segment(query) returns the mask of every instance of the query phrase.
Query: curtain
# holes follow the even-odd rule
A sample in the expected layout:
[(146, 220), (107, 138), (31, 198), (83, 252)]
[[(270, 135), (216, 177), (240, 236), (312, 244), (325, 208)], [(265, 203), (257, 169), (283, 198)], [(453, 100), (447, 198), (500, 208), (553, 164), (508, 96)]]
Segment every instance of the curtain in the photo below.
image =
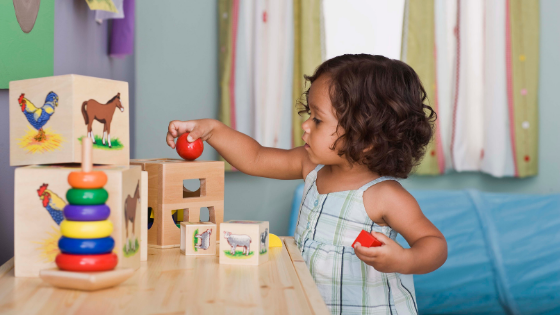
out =
[(429, 175), (442, 174), (451, 169), (458, 171), (481, 171), (497, 177), (509, 176), (522, 177), (537, 175), (538, 169), (538, 92), (539, 1), (505, 0), (484, 1), (480, 0), (428, 0), (421, 3), (417, 1), (406, 1), (403, 32), (402, 59), (417, 71), (427, 92), (430, 104), (439, 115), (434, 128), (434, 137), (421, 164), (416, 170), (416, 174)]
[[(219, 30), (220, 52), (219, 71), (221, 96), (220, 101), (220, 120), (230, 127), (250, 136), (264, 146), (288, 149), (302, 144), (302, 122), (306, 119), (305, 115), (299, 117), (296, 102), (305, 90), (304, 74), (311, 75), (322, 60), (321, 0), (292, 0), (284, 1), (262, 0), (249, 1), (233, 0), (220, 0), (218, 8), (219, 14)], [(232, 170), (231, 166), (226, 164), (226, 169)]]

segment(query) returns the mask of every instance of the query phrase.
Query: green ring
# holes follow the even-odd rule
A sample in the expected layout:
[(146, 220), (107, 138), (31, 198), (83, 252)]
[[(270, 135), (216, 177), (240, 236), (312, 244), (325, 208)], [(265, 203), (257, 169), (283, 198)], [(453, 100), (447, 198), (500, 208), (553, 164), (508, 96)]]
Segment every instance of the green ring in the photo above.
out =
[(69, 203), (73, 205), (96, 205), (105, 204), (108, 198), (108, 193), (103, 187), (98, 189), (69, 189), (67, 192), (66, 197)]

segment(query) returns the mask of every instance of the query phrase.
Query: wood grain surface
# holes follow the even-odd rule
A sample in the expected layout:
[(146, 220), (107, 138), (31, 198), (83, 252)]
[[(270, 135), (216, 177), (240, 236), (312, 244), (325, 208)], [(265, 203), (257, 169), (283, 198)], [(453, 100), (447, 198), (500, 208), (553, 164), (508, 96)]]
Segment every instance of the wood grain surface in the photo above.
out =
[(149, 248), (149, 257), (129, 280), (114, 288), (93, 292), (85, 292), (53, 288), (39, 278), (14, 278), (13, 259), (0, 267), (0, 314), (203, 314), (329, 314), (327, 307), (320, 298), (316, 287), (301, 258), (292, 238), (282, 238), (286, 246), (269, 249), (270, 261), (259, 266), (219, 265), (217, 256), (186, 256), (180, 254), (179, 248), (167, 249), (159, 249)]

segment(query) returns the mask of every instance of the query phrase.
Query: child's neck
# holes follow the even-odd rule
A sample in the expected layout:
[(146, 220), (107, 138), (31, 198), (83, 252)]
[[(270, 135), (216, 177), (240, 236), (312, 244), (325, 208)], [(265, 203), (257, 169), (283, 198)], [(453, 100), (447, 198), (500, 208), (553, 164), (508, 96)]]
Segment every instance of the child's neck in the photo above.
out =
[(347, 164), (345, 165), (326, 165), (319, 171), (316, 184), (320, 194), (325, 194), (333, 192), (350, 190), (354, 190), (358, 189), (369, 182), (379, 177), (379, 174), (372, 172), (365, 165), (352, 165)]

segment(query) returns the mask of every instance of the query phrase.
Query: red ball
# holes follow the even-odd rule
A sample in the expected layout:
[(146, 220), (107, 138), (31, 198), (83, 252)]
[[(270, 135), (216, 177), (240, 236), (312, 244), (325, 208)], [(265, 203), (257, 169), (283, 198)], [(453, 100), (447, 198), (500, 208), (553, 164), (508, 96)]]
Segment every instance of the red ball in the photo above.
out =
[(111, 270), (115, 268), (118, 262), (118, 258), (116, 254), (112, 253), (95, 255), (79, 255), (59, 253), (56, 258), (55, 261), (59, 269), (67, 271), (81, 271), (85, 272), (96, 271), (104, 271)]
[(189, 133), (183, 133), (178, 139), (176, 143), (176, 148), (177, 152), (183, 159), (188, 160), (194, 160), (198, 158), (202, 154), (204, 146), (203, 141), (199, 138), (193, 142), (189, 142), (187, 139)]

